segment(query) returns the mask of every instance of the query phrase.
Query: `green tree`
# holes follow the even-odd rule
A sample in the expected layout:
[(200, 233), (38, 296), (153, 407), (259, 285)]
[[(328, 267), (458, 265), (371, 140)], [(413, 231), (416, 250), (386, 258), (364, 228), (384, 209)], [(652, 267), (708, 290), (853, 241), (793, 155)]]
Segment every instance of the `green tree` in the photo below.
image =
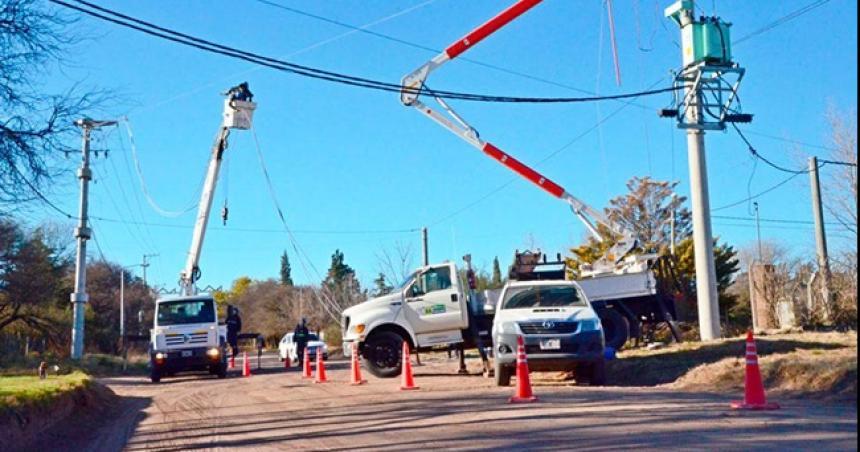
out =
[(291, 267), (286, 249), (281, 256), (280, 279), (281, 284), (285, 286), (293, 286), (293, 281), (291, 277)]
[(68, 295), (71, 287), (67, 278), (71, 268), (71, 259), (50, 246), (44, 234), (39, 230), (31, 232), (23, 230), (20, 225), (9, 220), (0, 220), (0, 333), (16, 332), (43, 338), (56, 345), (64, 341), (65, 325), (69, 318)]
[(491, 286), (490, 288), (498, 288), (502, 287), (503, 283), (501, 271), (499, 261), (497, 255), (493, 261), (492, 273)]
[(343, 252), (338, 249), (332, 254), (331, 263), (325, 279), (322, 283), (323, 293), (322, 295), (334, 303), (341, 310), (358, 303), (364, 296), (354, 271), (350, 266), (346, 264)]
[[(741, 302), (746, 301), (733, 292), (729, 290), (740, 267), (737, 251), (731, 245), (718, 243), (719, 238), (714, 238), (714, 254), (720, 316), (727, 321), (741, 321), (748, 313), (750, 309)], [(687, 238), (677, 245), (676, 250), (677, 261), (676, 266), (676, 271), (684, 283), (689, 287), (689, 291), (693, 296), (696, 292), (697, 284), (695, 272), (695, 257), (693, 239)], [(696, 305), (693, 300), (687, 300), (689, 309), (694, 313)]]
[(393, 290), (392, 286), (387, 284), (385, 273), (379, 272), (378, 277), (373, 280), (374, 286), (374, 295), (377, 296), (385, 295), (389, 293)]

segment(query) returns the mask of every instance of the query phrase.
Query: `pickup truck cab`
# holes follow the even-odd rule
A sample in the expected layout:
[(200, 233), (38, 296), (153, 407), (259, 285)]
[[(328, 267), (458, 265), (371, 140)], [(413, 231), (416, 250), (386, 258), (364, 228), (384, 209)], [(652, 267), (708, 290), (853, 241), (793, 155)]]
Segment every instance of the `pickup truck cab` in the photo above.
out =
[(509, 281), (503, 288), (497, 303), (492, 330), (496, 384), (500, 386), (508, 386), (515, 369), (517, 350), (517, 337), (523, 337), (530, 371), (550, 371), (573, 370), (578, 381), (599, 385), (605, 383), (604, 359), (604, 335), (600, 320), (585, 294), (576, 282), (564, 280), (534, 280), (530, 281)]
[[(401, 346), (405, 340), (413, 350), (423, 351), (454, 344), (473, 346), (475, 338), (471, 335), (469, 327), (470, 317), (478, 319), (476, 323), (484, 324), (484, 334), (488, 335), (491, 318), (484, 315), (470, 316), (466, 294), (468, 290), (460, 279), (456, 264), (449, 262), (420, 267), (388, 294), (368, 300), (345, 310), (342, 315), (344, 353), (350, 355), (353, 343), (357, 343), (360, 355), (366, 368), (376, 377), (394, 377), (401, 373)], [(472, 307), (474, 313), (478, 308)]]
[(226, 376), (227, 366), (226, 329), (218, 323), (215, 301), (210, 295), (188, 296), (164, 298), (156, 300), (154, 326), (151, 331), (150, 354), (150, 378), (153, 383), (159, 382), (162, 377), (185, 371), (207, 371), (221, 378)]

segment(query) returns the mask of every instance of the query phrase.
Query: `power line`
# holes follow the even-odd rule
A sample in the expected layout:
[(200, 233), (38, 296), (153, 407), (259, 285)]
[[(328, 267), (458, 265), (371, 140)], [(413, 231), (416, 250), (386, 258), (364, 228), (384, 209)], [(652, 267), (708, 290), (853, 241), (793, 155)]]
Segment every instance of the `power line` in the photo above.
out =
[(737, 39), (732, 42), (733, 45), (737, 45), (756, 36), (760, 35), (805, 14), (829, 2), (829, 0), (817, 0), (803, 7), (777, 19), (752, 32)]
[(749, 151), (753, 157), (765, 163), (775, 169), (783, 172), (795, 174), (805, 174), (810, 172), (810, 170), (793, 170), (774, 163), (760, 154), (757, 151), (735, 123), (730, 123), (737, 133), (747, 146)]
[[(776, 219), (760, 218), (759, 221), (767, 223), (799, 224), (814, 225), (814, 222), (810, 220), (800, 220), (780, 219)], [(733, 220), (750, 221), (756, 221), (756, 218), (736, 216), (716, 215), (712, 215), (712, 218), (721, 219)], [(825, 222), (825, 224), (834, 225), (841, 225), (841, 223), (835, 222)]]
[(363, 88), (397, 93), (408, 92), (420, 93), (425, 91), (432, 96), (440, 98), (484, 102), (527, 103), (578, 103), (625, 99), (676, 91), (685, 87), (678, 86), (628, 93), (604, 96), (576, 97), (526, 97), (489, 95), (429, 89), (425, 86), (415, 89), (404, 87), (400, 84), (391, 83), (300, 65), (223, 45), (170, 29), (105, 8), (83, 0), (72, 0), (100, 12), (73, 5), (61, 0), (48, 0), (54, 3), (106, 21), (180, 44), (197, 48), (201, 50), (226, 56), (302, 76)]
[(771, 187), (764, 190), (756, 194), (735, 202), (726, 205), (711, 209), (711, 212), (714, 212), (730, 208), (742, 204), (771, 192), (784, 185), (790, 181), (803, 173), (799, 172), (793, 174), (784, 180)]

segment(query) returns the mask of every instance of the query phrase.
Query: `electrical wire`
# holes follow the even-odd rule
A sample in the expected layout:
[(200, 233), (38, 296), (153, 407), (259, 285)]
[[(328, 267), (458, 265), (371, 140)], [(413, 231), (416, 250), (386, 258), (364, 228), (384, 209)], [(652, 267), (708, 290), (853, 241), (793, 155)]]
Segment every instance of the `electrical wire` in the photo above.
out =
[(106, 21), (180, 44), (197, 48), (205, 51), (246, 61), (278, 70), (303, 76), (357, 87), (397, 93), (408, 92), (419, 94), (425, 91), (435, 97), (483, 102), (523, 103), (578, 103), (625, 99), (676, 91), (685, 87), (676, 86), (637, 92), (603, 96), (577, 97), (532, 97), (498, 96), (450, 91), (430, 90), (426, 87), (416, 88), (407, 88), (399, 84), (391, 83), (329, 71), (284, 61), (241, 50), (179, 32), (108, 9), (83, 0), (69, 0), (86, 6), (90, 9), (74, 5), (62, 0), (48, 0), (54, 3)]
[(784, 167), (774, 163), (760, 154), (757, 151), (735, 123), (730, 123), (739, 136), (747, 146), (749, 151), (753, 157), (765, 163), (769, 166), (775, 169), (786, 173), (795, 174), (805, 174), (810, 172), (810, 169), (802, 170), (795, 170)]
[(721, 211), (747, 202), (754, 199), (758, 198), (779, 188), (803, 173), (801, 172), (797, 172), (780, 182), (775, 185), (768, 188), (756, 194), (735, 202), (715, 208), (711, 209), (711, 212)]
[(817, 0), (769, 23), (760, 28), (741, 37), (731, 43), (735, 46), (748, 40), (754, 37), (762, 34), (790, 21), (807, 13), (829, 2), (831, 0)]
[[(152, 209), (156, 211), (159, 215), (170, 218), (175, 218), (191, 211), (198, 206), (198, 202), (195, 201), (187, 207), (178, 211), (173, 211), (162, 208), (154, 199), (148, 190), (142, 170), (133, 133), (129, 119), (125, 117), (120, 120), (125, 124), (135, 168), (144, 197)], [(120, 146), (124, 146), (122, 141), (120, 138)]]

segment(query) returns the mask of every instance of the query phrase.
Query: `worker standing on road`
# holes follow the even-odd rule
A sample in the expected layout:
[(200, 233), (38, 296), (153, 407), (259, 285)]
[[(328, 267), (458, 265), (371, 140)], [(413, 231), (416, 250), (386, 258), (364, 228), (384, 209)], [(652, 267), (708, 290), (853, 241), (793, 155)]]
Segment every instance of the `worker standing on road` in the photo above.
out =
[(296, 325), (294, 332), (294, 341), (296, 344), (296, 348), (297, 356), (299, 363), (303, 362), (303, 356), (307, 345), (309, 333), (306, 322), (306, 318), (302, 318), (301, 323)]
[(232, 350), (232, 356), (235, 358), (238, 353), (238, 333), (241, 331), (242, 325), (241, 319), (237, 308), (229, 304), (227, 308), (228, 314), (225, 323), (227, 327), (227, 340)]

